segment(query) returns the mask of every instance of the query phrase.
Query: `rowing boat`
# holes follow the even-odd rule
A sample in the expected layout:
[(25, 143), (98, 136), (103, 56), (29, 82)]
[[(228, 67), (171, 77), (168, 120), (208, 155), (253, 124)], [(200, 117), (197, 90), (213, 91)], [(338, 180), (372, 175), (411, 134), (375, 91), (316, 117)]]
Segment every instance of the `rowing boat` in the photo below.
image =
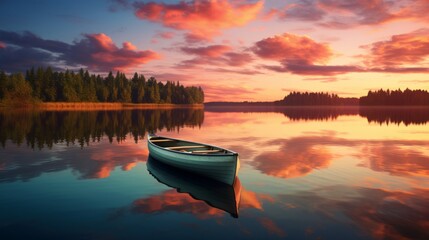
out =
[(207, 177), (233, 186), (239, 167), (239, 162), (238, 153), (219, 147), (207, 144), (193, 142), (172, 138), (158, 136), (153, 134), (148, 134), (148, 148), (151, 156), (159, 161), (172, 166)]
[[(233, 217), (237, 219), (242, 186), (237, 176), (232, 186), (215, 180), (188, 172), (165, 164), (149, 156), (147, 163), (147, 168), (150, 174), (159, 182), (177, 190), (178, 193), (188, 194), (194, 199), (203, 201), (210, 206), (227, 212)], [(192, 206), (182, 206), (184, 207), (188, 207), (192, 208)]]

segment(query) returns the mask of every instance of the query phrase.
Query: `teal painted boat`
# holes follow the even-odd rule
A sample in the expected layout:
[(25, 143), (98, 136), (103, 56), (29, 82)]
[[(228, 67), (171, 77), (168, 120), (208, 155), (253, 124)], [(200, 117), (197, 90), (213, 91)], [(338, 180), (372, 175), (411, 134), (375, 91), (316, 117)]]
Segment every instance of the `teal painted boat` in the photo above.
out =
[(232, 186), (212, 179), (191, 173), (187, 171), (184, 171), (163, 163), (149, 156), (147, 163), (147, 168), (151, 175), (161, 183), (175, 189), (180, 193), (187, 193), (194, 199), (203, 201), (212, 207), (222, 210), (231, 214), (234, 218), (238, 217), (242, 186), (239, 179), (237, 177)]
[(238, 154), (236, 152), (219, 147), (207, 144), (199, 143), (149, 134), (148, 137), (148, 148), (151, 156), (159, 161), (177, 168), (210, 178), (230, 185), (233, 185), (240, 166)]

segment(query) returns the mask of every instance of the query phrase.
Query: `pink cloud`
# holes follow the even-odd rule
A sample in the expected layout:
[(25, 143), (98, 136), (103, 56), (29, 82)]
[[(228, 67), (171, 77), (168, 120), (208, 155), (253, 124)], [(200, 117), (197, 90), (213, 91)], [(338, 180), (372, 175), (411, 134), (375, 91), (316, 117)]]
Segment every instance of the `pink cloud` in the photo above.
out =
[(237, 91), (238, 86), (225, 85), (205, 84), (201, 84), (201, 86), (204, 90), (206, 102), (215, 101), (231, 101), (231, 99), (235, 101), (244, 100), (252, 100), (252, 96), (253, 96), (259, 92), (259, 91), (252, 89), (248, 89), (244, 87), (240, 87), (240, 91)]
[(132, 51), (137, 50), (137, 47), (130, 42), (124, 42), (123, 45), (123, 49), (130, 50)]
[(333, 19), (327, 22), (326, 25), (332, 24), (334, 27), (336, 22), (345, 26), (362, 25), (373, 25), (383, 23), (394, 19), (397, 17), (395, 13), (391, 13), (392, 8), (393, 4), (386, 1), (380, 0), (372, 0), (368, 1), (356, 0), (342, 0), (338, 1), (330, 0), (320, 0), (318, 2), (319, 8), (323, 10), (328, 13), (335, 13)]
[(375, 66), (396, 66), (404, 64), (410, 64), (422, 62), (426, 58), (429, 56), (429, 29), (422, 29), (408, 33), (396, 35), (392, 36), (389, 40), (384, 41), (376, 42), (370, 45), (370, 54), (367, 58), (368, 63)]
[(91, 34), (84, 34), (82, 39), (75, 41), (71, 44), (59, 41), (42, 39), (30, 32), (18, 33), (0, 30), (0, 41), (13, 45), (14, 47), (2, 53), (3, 58), (9, 59), (5, 65), (7, 69), (16, 69), (15, 65), (21, 65), (21, 67), (34, 66), (34, 62), (41, 66), (46, 65), (55, 65), (62, 61), (72, 67), (77, 66), (85, 66), (96, 71), (103, 71), (118, 70), (123, 71), (160, 58), (159, 54), (150, 50), (138, 50), (137, 47), (130, 42), (124, 42), (121, 48), (117, 46), (110, 37), (103, 33)]
[(289, 72), (294, 74), (303, 75), (310, 75), (331, 76), (353, 72), (365, 72), (366, 70), (357, 66), (337, 65), (319, 65), (307, 64), (306, 62), (294, 61), (283, 61), (280, 66), (263, 66), (267, 69), (278, 72)]
[(152, 2), (145, 3), (143, 2), (138, 2), (134, 4), (136, 16), (141, 19), (160, 23), (167, 27), (180, 30), (187, 31), (188, 40), (209, 40), (220, 34), (221, 30), (244, 25), (257, 17), (258, 13), (262, 10), (264, 1), (260, 1), (253, 3), (247, 3), (240, 1), (235, 1), (232, 3), (226, 0), (215, 0), (211, 1), (192, 1), (188, 2), (182, 1), (176, 4), (171, 4)]
[(151, 43), (158, 43), (159, 38), (160, 39), (169, 40), (174, 38), (176, 34), (173, 32), (159, 32), (152, 38)]
[(156, 35), (160, 37), (160, 38), (167, 39), (171, 39), (176, 35), (172, 32), (161, 32)]
[(71, 51), (65, 57), (69, 63), (77, 63), (85, 65), (92, 69), (102, 71), (117, 70), (124, 71), (130, 68), (135, 67), (153, 60), (159, 59), (160, 55), (155, 52), (149, 50), (143, 51), (137, 50), (136, 46), (129, 42), (124, 42), (122, 48), (117, 47), (109, 36), (102, 33), (97, 34), (86, 34), (84, 39), (74, 43), (71, 47)]
[(254, 59), (252, 55), (248, 53), (244, 52), (234, 52), (231, 46), (224, 45), (210, 45), (212, 46), (200, 47), (194, 47), (196, 48), (188, 47), (184, 47), (180, 50), (188, 54), (196, 55), (198, 57), (188, 60), (182, 61), (178, 66), (178, 68), (193, 68), (200, 65), (221, 66), (232, 66), (234, 67), (243, 66), (253, 61)]
[(429, 19), (427, 13), (429, 9), (429, 5), (427, 0), (404, 0), (396, 1), (374, 0), (304, 0), (288, 4), (284, 8), (272, 10), (267, 13), (267, 16), (276, 16), (282, 20), (294, 19), (304, 21), (318, 22), (320, 26), (331, 28), (337, 28), (342, 29), (364, 25), (377, 25), (392, 21), (405, 20), (411, 19), (428, 23)]
[(267, 59), (289, 61), (301, 61), (307, 63), (322, 62), (326, 62), (332, 55), (331, 49), (326, 44), (318, 43), (311, 39), (305, 36), (301, 36), (287, 33), (270, 37), (256, 42), (252, 49), (255, 54), (262, 58)]
[(317, 21), (322, 19), (326, 14), (326, 12), (322, 10), (316, 2), (307, 0), (303, 0), (305, 1), (300, 1), (296, 3), (292, 3), (288, 5), (282, 10), (277, 9), (273, 9), (266, 15), (270, 17), (277, 15), (280, 19), (284, 19), (291, 18), (306, 21)]
[(0, 49), (6, 48), (6, 44), (2, 42), (0, 42)]
[(308, 37), (295, 35), (287, 33), (260, 40), (251, 48), (254, 53), (262, 59), (277, 60), (281, 65), (263, 65), (262, 68), (278, 72), (286, 72), (299, 75), (332, 76), (355, 72), (378, 72), (401, 73), (429, 73), (429, 68), (425, 67), (413, 66), (402, 67), (401, 64), (410, 64), (422, 62), (429, 56), (429, 29), (422, 29), (407, 34), (395, 35), (390, 40), (373, 43), (369, 46), (370, 50), (370, 54), (364, 57), (367, 67), (355, 65), (319, 65), (314, 63), (324, 63), (333, 55), (328, 45), (316, 42)]
[(232, 50), (233, 49), (229, 46), (223, 45), (210, 45), (212, 46), (202, 47), (193, 48), (189, 47), (185, 47), (181, 48), (182, 51), (189, 54), (192, 54), (204, 57), (217, 57), (222, 55), (227, 52)]

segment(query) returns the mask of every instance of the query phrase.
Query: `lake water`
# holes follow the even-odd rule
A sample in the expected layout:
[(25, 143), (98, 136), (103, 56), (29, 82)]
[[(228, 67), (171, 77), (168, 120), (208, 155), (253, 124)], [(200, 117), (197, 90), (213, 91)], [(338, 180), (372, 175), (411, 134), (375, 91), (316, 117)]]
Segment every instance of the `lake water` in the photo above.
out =
[[(67, 112), (0, 112), (0, 239), (248, 239), (429, 239), (429, 110), (424, 108), (407, 109), (403, 108), (260, 108), (218, 108), (199, 109)], [(160, 165), (149, 157), (145, 135), (150, 131), (162, 135), (218, 145), (240, 153), (241, 167), (236, 185), (231, 187), (209, 181)]]

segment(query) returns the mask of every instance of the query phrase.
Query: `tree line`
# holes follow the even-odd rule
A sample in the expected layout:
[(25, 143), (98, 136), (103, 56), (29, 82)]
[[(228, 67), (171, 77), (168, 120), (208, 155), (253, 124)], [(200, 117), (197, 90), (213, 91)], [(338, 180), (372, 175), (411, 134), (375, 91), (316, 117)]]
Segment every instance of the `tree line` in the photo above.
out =
[(415, 105), (420, 106), (429, 105), (429, 92), (425, 90), (411, 90), (407, 88), (403, 91), (399, 89), (397, 90), (388, 90), (390, 89), (385, 90), (381, 89), (377, 91), (369, 91), (367, 95), (360, 98), (360, 105), (365, 106), (383, 105), (406, 106)]
[(77, 73), (69, 70), (63, 71), (53, 71), (51, 67), (44, 68), (40, 67), (36, 69), (34, 68), (26, 71), (25, 75), (20, 73), (7, 74), (0, 70), (0, 100), (25, 103), (32, 101), (55, 102), (112, 102), (135, 103), (152, 103), (161, 104), (165, 103), (178, 104), (199, 104), (204, 102), (204, 93), (201, 87), (190, 86), (186, 87), (177, 82), (168, 81), (165, 83), (159, 82), (153, 77), (146, 79), (144, 75), (135, 73), (131, 79), (127, 78), (125, 74), (118, 71), (115, 75), (111, 72), (106, 76), (91, 74), (86, 70), (80, 69)]
[(206, 106), (213, 107), (221, 106), (242, 107), (256, 107), (279, 106), (359, 106), (429, 106), (429, 92), (425, 90), (411, 90), (407, 88), (406, 90), (385, 90), (381, 89), (377, 91), (369, 91), (367, 95), (359, 98), (350, 97), (348, 98), (340, 97), (336, 94), (321, 92), (292, 92), (287, 95), (281, 100), (270, 102), (210, 102), (205, 104)]
[(325, 93), (323, 92), (291, 92), (289, 95), (285, 96), (283, 100), (275, 101), (276, 105), (297, 106), (312, 106), (317, 105), (328, 106), (357, 105), (359, 104), (359, 99), (355, 98), (346, 98), (340, 97), (336, 94)]

